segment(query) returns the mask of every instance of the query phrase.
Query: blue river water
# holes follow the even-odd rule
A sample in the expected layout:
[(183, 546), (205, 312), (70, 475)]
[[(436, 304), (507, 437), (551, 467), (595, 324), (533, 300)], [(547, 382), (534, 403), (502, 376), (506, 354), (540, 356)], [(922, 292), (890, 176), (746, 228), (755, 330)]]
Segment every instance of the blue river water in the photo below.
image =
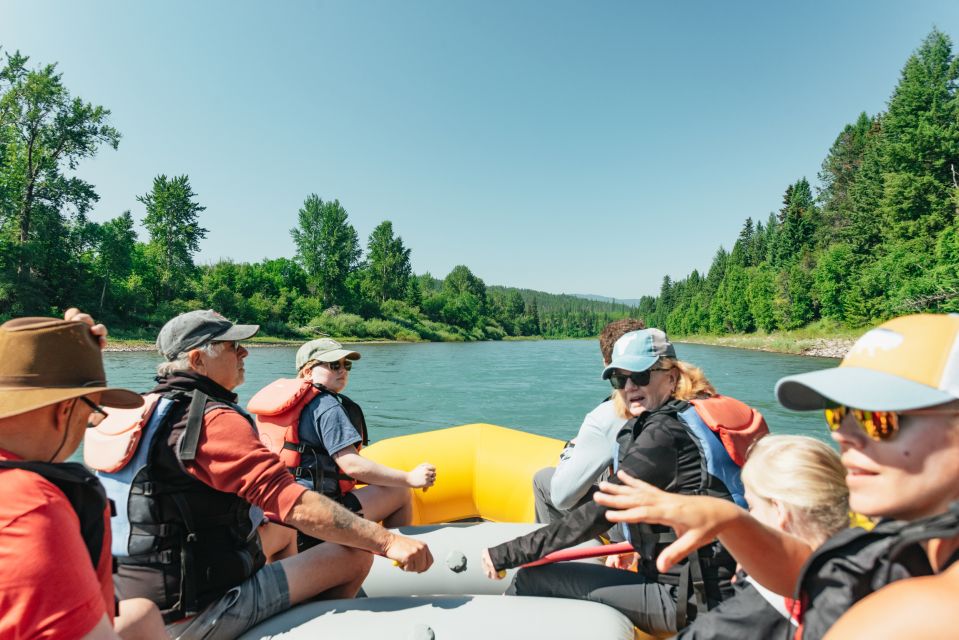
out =
[[(363, 407), (373, 440), (475, 422), (486, 422), (561, 439), (574, 436), (585, 414), (611, 393), (608, 383), (600, 379), (602, 365), (597, 340), (579, 340), (353, 345), (363, 358), (355, 364), (346, 393)], [(772, 392), (776, 381), (783, 376), (837, 365), (835, 360), (690, 344), (676, 344), (679, 357), (701, 367), (720, 393), (733, 396), (761, 410), (774, 433), (804, 434), (829, 441), (821, 413), (804, 414), (787, 411), (777, 404)], [(247, 380), (237, 391), (243, 404), (260, 388), (278, 377), (293, 377), (295, 347), (264, 347), (251, 349), (246, 364)], [(116, 352), (104, 354), (110, 384), (140, 391), (149, 390), (159, 357), (155, 352)]]

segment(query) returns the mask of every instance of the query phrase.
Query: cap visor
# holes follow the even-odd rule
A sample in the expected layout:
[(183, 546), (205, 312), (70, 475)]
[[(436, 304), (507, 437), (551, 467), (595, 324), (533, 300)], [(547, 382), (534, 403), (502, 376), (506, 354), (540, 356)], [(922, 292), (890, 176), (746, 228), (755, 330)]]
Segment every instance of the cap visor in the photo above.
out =
[(898, 411), (933, 406), (956, 400), (946, 392), (898, 376), (869, 369), (853, 367), (839, 367), (781, 378), (777, 384), (775, 391), (778, 401), (785, 407), (793, 410), (805, 411), (822, 409), (839, 404), (867, 410), (888, 411)]
[(251, 338), (259, 331), (260, 327), (259, 325), (234, 325), (225, 332), (213, 338), (216, 341), (244, 340)]
[(639, 372), (647, 370), (651, 367), (659, 360), (659, 356), (623, 356), (613, 360), (604, 370), (602, 374), (602, 379), (608, 379), (616, 369), (634, 372)]
[(0, 419), (20, 414), (71, 399), (96, 393), (102, 393), (99, 404), (109, 407), (124, 408), (136, 408), (142, 406), (143, 400), (140, 395), (132, 391), (122, 389), (99, 387), (87, 387), (79, 388), (66, 388), (6, 389), (0, 390)]
[(344, 358), (352, 360), (357, 360), (361, 357), (358, 352), (344, 349), (338, 349), (326, 352), (317, 356), (315, 359), (322, 362), (335, 362)]

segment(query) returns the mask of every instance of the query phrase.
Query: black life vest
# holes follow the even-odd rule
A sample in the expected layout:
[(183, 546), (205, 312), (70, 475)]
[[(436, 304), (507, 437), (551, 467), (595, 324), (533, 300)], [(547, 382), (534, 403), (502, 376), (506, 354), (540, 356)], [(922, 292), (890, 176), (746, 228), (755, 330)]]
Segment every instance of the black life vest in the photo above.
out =
[(799, 604), (802, 638), (819, 638), (854, 604), (871, 593), (895, 581), (911, 577), (931, 575), (933, 571), (929, 563), (927, 554), (920, 543), (935, 538), (950, 538), (959, 535), (959, 502), (953, 502), (946, 513), (914, 521), (906, 522), (889, 520), (880, 522), (870, 531), (858, 528), (843, 530), (826, 541), (810, 558), (802, 569), (795, 597)]
[[(677, 586), (676, 625), (680, 631), (690, 622), (690, 609), (698, 616), (709, 610), (709, 601), (718, 602), (733, 592), (730, 581), (735, 572), (736, 562), (721, 544), (716, 541), (690, 553), (686, 560), (663, 572), (658, 571), (655, 562), (660, 552), (677, 539), (674, 529), (663, 525), (633, 524), (628, 527), (630, 541), (640, 554), (639, 570), (650, 579), (660, 583)], [(693, 431), (679, 416), (693, 406), (686, 401), (674, 400), (644, 417), (642, 427), (646, 428), (654, 420), (674, 420), (687, 432), (698, 451), (701, 465), (700, 484), (692, 493), (733, 501), (733, 495), (720, 478), (713, 474), (708, 467), (701, 436)], [(631, 444), (639, 434), (637, 418), (626, 424), (617, 437), (620, 462), (626, 455)]]
[(119, 566), (114, 582), (121, 598), (145, 597), (157, 603), (165, 620), (169, 622), (193, 615), (254, 574), (265, 562), (255, 522), (251, 518), (251, 506), (237, 495), (216, 490), (186, 472), (183, 465), (195, 458), (205, 413), (220, 408), (237, 411), (255, 427), (249, 417), (233, 403), (211, 399), (200, 389), (163, 391), (161, 401), (138, 446), (147, 452), (138, 451), (127, 467), (116, 472), (100, 474), (109, 493), (117, 493), (125, 537), (114, 540), (114, 553)]
[(80, 531), (95, 572), (103, 555), (109, 553), (105, 531), (105, 512), (108, 506), (112, 507), (102, 486), (95, 476), (79, 463), (50, 463), (35, 461), (0, 461), (0, 469), (21, 469), (38, 474), (56, 486), (64, 495), (70, 503), (80, 522)]
[[(342, 496), (355, 486), (356, 481), (339, 467), (325, 446), (315, 446), (300, 440), (295, 449), (300, 453), (310, 452), (314, 456), (315, 464), (311, 465), (302, 464), (290, 470), (298, 478), (309, 476), (312, 480), (314, 490), (334, 499)], [(368, 445), (368, 431), (363, 412), (360, 406), (345, 395), (333, 392), (321, 385), (316, 385), (324, 392), (329, 394), (335, 398), (343, 409), (351, 423), (361, 436), (361, 448)]]

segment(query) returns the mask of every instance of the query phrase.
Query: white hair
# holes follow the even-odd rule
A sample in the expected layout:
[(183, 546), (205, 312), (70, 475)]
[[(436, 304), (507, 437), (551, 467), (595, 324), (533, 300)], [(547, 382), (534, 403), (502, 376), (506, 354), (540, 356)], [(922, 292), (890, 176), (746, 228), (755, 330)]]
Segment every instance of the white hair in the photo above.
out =
[(215, 357), (221, 353), (229, 342), (210, 342), (205, 345), (179, 354), (174, 360), (163, 362), (158, 365), (157, 370), (158, 376), (163, 377), (167, 376), (176, 371), (191, 370), (192, 368), (189, 357), (191, 351), (198, 350), (211, 357)]

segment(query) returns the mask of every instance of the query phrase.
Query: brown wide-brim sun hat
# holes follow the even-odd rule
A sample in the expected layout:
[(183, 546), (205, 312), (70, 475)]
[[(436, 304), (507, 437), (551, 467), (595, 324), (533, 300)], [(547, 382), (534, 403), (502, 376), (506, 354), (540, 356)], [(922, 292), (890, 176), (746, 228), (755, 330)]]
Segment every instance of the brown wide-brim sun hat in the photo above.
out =
[(106, 380), (100, 348), (96, 337), (91, 334), (89, 326), (83, 323), (50, 318), (19, 318), (0, 325), (0, 419), (20, 414), (63, 401), (97, 393), (101, 394), (98, 403), (106, 407), (135, 408), (143, 404), (142, 396), (132, 391), (109, 386)]

